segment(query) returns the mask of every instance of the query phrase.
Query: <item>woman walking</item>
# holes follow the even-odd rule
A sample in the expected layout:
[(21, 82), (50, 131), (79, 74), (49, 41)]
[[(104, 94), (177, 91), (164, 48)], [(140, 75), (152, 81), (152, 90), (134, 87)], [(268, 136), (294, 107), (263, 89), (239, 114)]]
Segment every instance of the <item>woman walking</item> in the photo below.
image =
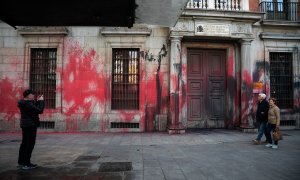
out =
[(267, 127), (266, 136), (268, 143), (266, 146), (266, 147), (270, 147), (274, 149), (277, 149), (278, 147), (278, 141), (274, 141), (274, 145), (271, 135), (271, 132), (277, 131), (275, 130), (278, 129), (280, 124), (280, 110), (277, 106), (276, 103), (276, 99), (274, 98), (270, 98), (269, 103), (268, 120)]

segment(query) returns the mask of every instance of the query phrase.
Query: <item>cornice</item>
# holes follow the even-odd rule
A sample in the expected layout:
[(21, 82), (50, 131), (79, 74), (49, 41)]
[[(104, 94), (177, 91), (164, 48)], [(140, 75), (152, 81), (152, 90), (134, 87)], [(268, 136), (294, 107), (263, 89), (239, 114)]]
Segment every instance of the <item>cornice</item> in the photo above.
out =
[(300, 38), (299, 34), (293, 33), (272, 33), (264, 32), (262, 33), (258, 36), (262, 39), (274, 39), (289, 40), (300, 40)]
[(260, 22), (262, 26), (278, 27), (292, 27), (299, 28), (300, 26), (300, 21), (286, 21), (270, 20), (263, 20)]
[(23, 36), (58, 36), (66, 36), (68, 33), (68, 29), (65, 27), (45, 27), (27, 26), (23, 26), (21, 27), (17, 27), (18, 34), (22, 35)]
[(102, 29), (101, 28), (100, 33), (104, 36), (150, 36), (152, 31), (151, 29), (147, 28), (130, 28), (116, 27), (118, 28), (112, 27), (106, 27)]

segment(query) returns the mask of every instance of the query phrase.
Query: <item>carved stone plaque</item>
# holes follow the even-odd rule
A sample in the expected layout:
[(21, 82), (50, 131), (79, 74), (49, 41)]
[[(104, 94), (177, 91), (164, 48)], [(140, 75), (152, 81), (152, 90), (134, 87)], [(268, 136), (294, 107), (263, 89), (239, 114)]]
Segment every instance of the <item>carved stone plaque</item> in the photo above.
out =
[(195, 35), (230, 35), (230, 24), (196, 24), (195, 27)]

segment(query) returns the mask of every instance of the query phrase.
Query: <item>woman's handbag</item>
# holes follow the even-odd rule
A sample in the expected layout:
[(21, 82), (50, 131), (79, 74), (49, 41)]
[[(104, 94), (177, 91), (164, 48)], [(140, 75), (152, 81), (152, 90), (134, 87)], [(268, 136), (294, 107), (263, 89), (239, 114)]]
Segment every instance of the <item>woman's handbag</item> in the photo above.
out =
[(282, 133), (279, 128), (276, 128), (274, 132), (273, 131), (272, 136), (274, 141), (278, 141), (284, 139), (282, 137)]

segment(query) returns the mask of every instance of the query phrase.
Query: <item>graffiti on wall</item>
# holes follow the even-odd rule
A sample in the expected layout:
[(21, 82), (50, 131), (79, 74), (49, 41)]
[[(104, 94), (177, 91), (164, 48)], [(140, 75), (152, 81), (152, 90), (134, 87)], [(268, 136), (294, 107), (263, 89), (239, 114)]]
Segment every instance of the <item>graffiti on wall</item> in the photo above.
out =
[(253, 91), (252, 93), (252, 78), (249, 72), (247, 71), (243, 71), (243, 75), (242, 73), (243, 78), (241, 90), (242, 94), (241, 95), (241, 101), (242, 105), (241, 114), (242, 114), (241, 121), (243, 127), (249, 127), (253, 126), (254, 122), (253, 121), (255, 117), (254, 117), (253, 100), (254, 99), (251, 99)]
[(158, 54), (159, 55), (154, 55), (151, 53), (149, 53), (149, 50), (145, 52), (145, 60), (148, 61), (153, 62), (157, 61), (158, 64), (156, 72), (156, 83), (157, 101), (157, 113), (160, 114), (161, 107), (162, 93), (162, 88), (160, 75), (161, 63), (163, 59), (167, 56), (168, 50), (167, 52), (166, 47), (164, 43), (163, 45)]
[(227, 80), (226, 84), (228, 93), (228, 98), (227, 96), (228, 101), (227, 103), (228, 105), (227, 110), (228, 112), (225, 123), (225, 127), (230, 128), (232, 128), (240, 126), (239, 110), (240, 104), (240, 97), (239, 99), (240, 90), (239, 79), (236, 77), (239, 77), (240, 73), (239, 71), (236, 72), (235, 68), (236, 64), (235, 62), (234, 51), (237, 51), (232, 48), (228, 48), (227, 65)]
[[(152, 122), (154, 122), (155, 115), (163, 113), (162, 110), (166, 108), (168, 103), (168, 101), (167, 88), (163, 89), (163, 79), (166, 74), (161, 73), (161, 68), (162, 60), (166, 57), (168, 53), (167, 48), (165, 44), (163, 44), (161, 49), (160, 50), (157, 55), (150, 53), (148, 49), (145, 53), (144, 59), (149, 62), (157, 62), (157, 67), (155, 75), (155, 85), (156, 107), (154, 107), (150, 104), (146, 104), (147, 108), (146, 109), (146, 118), (147, 122), (151, 122), (152, 123), (147, 123), (147, 127), (146, 129), (150, 130), (154, 129), (153, 125), (154, 126)], [(151, 84), (151, 80), (147, 82)], [(148, 99), (147, 102), (149, 102)], [(149, 97), (148, 95), (147, 98)]]
[(300, 113), (300, 75), (296, 75), (295, 77), (294, 75), (294, 112), (296, 113)]
[(1, 119), (9, 121), (11, 121), (18, 117), (19, 117), (19, 110), (17, 106), (17, 102), (21, 97), (22, 99), (22, 89), (17, 85), (15, 80), (12, 80), (7, 77), (3, 78), (5, 79), (0, 80), (0, 97), (1, 101), (0, 105), (1, 113), (3, 113), (3, 116), (1, 116)]
[(63, 63), (62, 76), (62, 84), (57, 88), (62, 89), (63, 104), (62, 102), (62, 111), (66, 117), (66, 130), (71, 131), (78, 129), (78, 123), (82, 123), (91, 119), (101, 118), (96, 115), (103, 114), (104, 110), (105, 96), (105, 91), (106, 81), (104, 71), (104, 62), (96, 52), (93, 48), (85, 49), (76, 42), (70, 40), (65, 43), (66, 55), (65, 62)]
[(0, 120), (4, 124), (6, 128), (10, 128), (14, 129), (19, 127), (19, 123), (20, 113), (18, 108), (17, 105), (18, 100), (19, 100), (24, 97), (23, 96), (22, 94), (25, 89), (24, 88), (23, 72), (19, 72), (18, 68), (19, 69), (22, 69), (22, 64), (20, 63), (20, 59), (16, 58), (12, 56), (9, 60), (10, 64), (3, 64), (1, 65), (5, 73), (2, 74), (2, 79), (0, 79), (0, 97), (1, 101), (0, 106)]
[(186, 103), (186, 88), (183, 76), (185, 76), (187, 72), (187, 68), (186, 64), (183, 64), (182, 59), (183, 53), (182, 51), (180, 42), (176, 42), (174, 51), (175, 59), (171, 60), (171, 62), (173, 66), (174, 72), (170, 71), (170, 85), (171, 83), (170, 92), (171, 90), (170, 99), (170, 110), (169, 115), (170, 119), (168, 128), (177, 131), (175, 130), (183, 129), (183, 124), (187, 123), (182, 120), (185, 115)]

